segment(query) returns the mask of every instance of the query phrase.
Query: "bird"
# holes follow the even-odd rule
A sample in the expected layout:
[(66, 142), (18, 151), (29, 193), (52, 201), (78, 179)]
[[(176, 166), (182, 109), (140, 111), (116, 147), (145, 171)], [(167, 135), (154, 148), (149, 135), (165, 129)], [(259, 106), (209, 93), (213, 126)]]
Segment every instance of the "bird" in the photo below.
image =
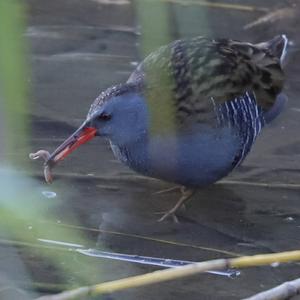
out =
[(176, 212), (194, 193), (196, 189), (212, 184), (224, 177), (241, 164), (248, 154), (261, 130), (281, 112), (287, 100), (286, 95), (282, 92), (284, 83), (283, 63), (287, 52), (288, 38), (283, 34), (265, 42), (253, 43), (227, 39), (211, 39), (203, 36), (176, 40), (159, 48), (148, 55), (137, 67), (126, 82), (110, 87), (102, 92), (93, 102), (82, 125), (51, 154), (43, 150), (31, 155), (32, 158), (45, 157), (45, 175), (47, 182), (52, 180), (50, 170), (79, 146), (97, 136), (108, 139), (115, 157), (130, 168), (143, 175), (163, 180), (181, 186), (182, 195), (174, 207), (165, 213), (159, 221), (172, 217), (177, 222)]

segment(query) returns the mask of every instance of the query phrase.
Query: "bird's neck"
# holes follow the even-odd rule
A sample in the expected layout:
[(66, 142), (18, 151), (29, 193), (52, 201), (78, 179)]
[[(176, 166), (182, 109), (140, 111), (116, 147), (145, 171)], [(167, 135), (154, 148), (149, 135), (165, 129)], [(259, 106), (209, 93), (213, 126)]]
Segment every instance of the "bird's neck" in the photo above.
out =
[(147, 174), (148, 164), (148, 151), (147, 151), (149, 143), (148, 141), (147, 134), (139, 136), (136, 140), (129, 142), (131, 143), (119, 144), (113, 142), (115, 141), (110, 140), (111, 147), (114, 154), (116, 158), (134, 170), (143, 174)]

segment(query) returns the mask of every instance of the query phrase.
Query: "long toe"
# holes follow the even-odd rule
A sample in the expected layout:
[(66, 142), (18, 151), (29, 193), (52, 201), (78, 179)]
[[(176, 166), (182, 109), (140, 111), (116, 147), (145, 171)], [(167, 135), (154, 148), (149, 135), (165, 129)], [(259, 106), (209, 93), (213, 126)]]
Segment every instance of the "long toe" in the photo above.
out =
[(173, 186), (173, 187), (166, 189), (160, 190), (153, 193), (153, 195), (158, 195), (166, 193), (172, 192), (181, 188), (180, 186)]
[(172, 217), (175, 223), (179, 223), (177, 216), (175, 214), (178, 210), (182, 208), (185, 209), (185, 202), (193, 195), (195, 191), (194, 189), (190, 189), (183, 187), (182, 186), (181, 191), (182, 195), (174, 207), (165, 213), (164, 214), (158, 221), (159, 222), (161, 222), (165, 220), (170, 217)]
[(178, 218), (175, 213), (170, 210), (170, 211), (167, 212), (163, 214), (163, 215), (159, 220), (158, 218), (157, 222), (161, 222), (169, 218), (172, 218), (173, 222), (177, 224), (180, 223), (178, 219)]

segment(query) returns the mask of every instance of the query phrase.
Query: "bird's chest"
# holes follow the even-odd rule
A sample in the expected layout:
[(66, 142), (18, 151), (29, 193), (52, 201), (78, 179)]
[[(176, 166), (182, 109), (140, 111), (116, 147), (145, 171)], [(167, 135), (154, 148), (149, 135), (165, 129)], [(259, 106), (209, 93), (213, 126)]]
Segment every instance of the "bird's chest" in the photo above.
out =
[(126, 147), (119, 147), (112, 144), (112, 149), (116, 157), (136, 171), (145, 175), (184, 185), (195, 186), (200, 186), (214, 182), (224, 176), (233, 169), (234, 160), (240, 146), (239, 138), (229, 128), (221, 129), (216, 129), (206, 130), (205, 133), (201, 132), (189, 133), (171, 136), (154, 137)]

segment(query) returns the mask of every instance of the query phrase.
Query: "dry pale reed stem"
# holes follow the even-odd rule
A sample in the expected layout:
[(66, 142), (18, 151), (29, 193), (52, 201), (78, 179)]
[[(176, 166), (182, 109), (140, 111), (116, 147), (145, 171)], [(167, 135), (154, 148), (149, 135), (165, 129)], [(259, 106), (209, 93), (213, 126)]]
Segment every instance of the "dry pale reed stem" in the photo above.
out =
[(255, 266), (268, 265), (276, 262), (281, 263), (295, 261), (300, 261), (300, 250), (297, 251), (281, 252), (282, 253), (255, 255), (229, 259), (220, 259), (197, 263), (175, 268), (157, 271), (139, 276), (135, 276), (113, 281), (95, 285), (90, 287), (84, 287), (52, 296), (45, 296), (38, 299), (39, 300), (64, 300), (77, 299), (86, 296), (94, 296), (107, 293), (110, 293), (130, 288), (144, 286), (152, 284), (176, 279), (212, 270), (218, 270), (225, 269), (229, 267), (242, 268)]
[(297, 9), (288, 7), (286, 8), (282, 8), (269, 13), (246, 25), (244, 27), (245, 30), (251, 29), (257, 26), (262, 25), (278, 22), (283, 20), (284, 19), (290, 19), (294, 17), (295, 17)]
[(207, 7), (211, 8), (226, 9), (233, 10), (246, 11), (250, 12), (257, 11), (265, 12), (268, 11), (268, 8), (264, 7), (251, 6), (247, 5), (239, 4), (234, 4), (218, 2), (202, 1), (196, 0), (198, 1), (178, 0), (165, 0), (163, 1), (167, 2), (184, 5), (186, 6), (189, 5), (195, 5)]
[(300, 279), (297, 279), (292, 281), (286, 282), (278, 286), (266, 291), (260, 293), (248, 298), (243, 299), (245, 300), (274, 300), (274, 299), (278, 300), (282, 300), (289, 299), (295, 296), (300, 294)]

